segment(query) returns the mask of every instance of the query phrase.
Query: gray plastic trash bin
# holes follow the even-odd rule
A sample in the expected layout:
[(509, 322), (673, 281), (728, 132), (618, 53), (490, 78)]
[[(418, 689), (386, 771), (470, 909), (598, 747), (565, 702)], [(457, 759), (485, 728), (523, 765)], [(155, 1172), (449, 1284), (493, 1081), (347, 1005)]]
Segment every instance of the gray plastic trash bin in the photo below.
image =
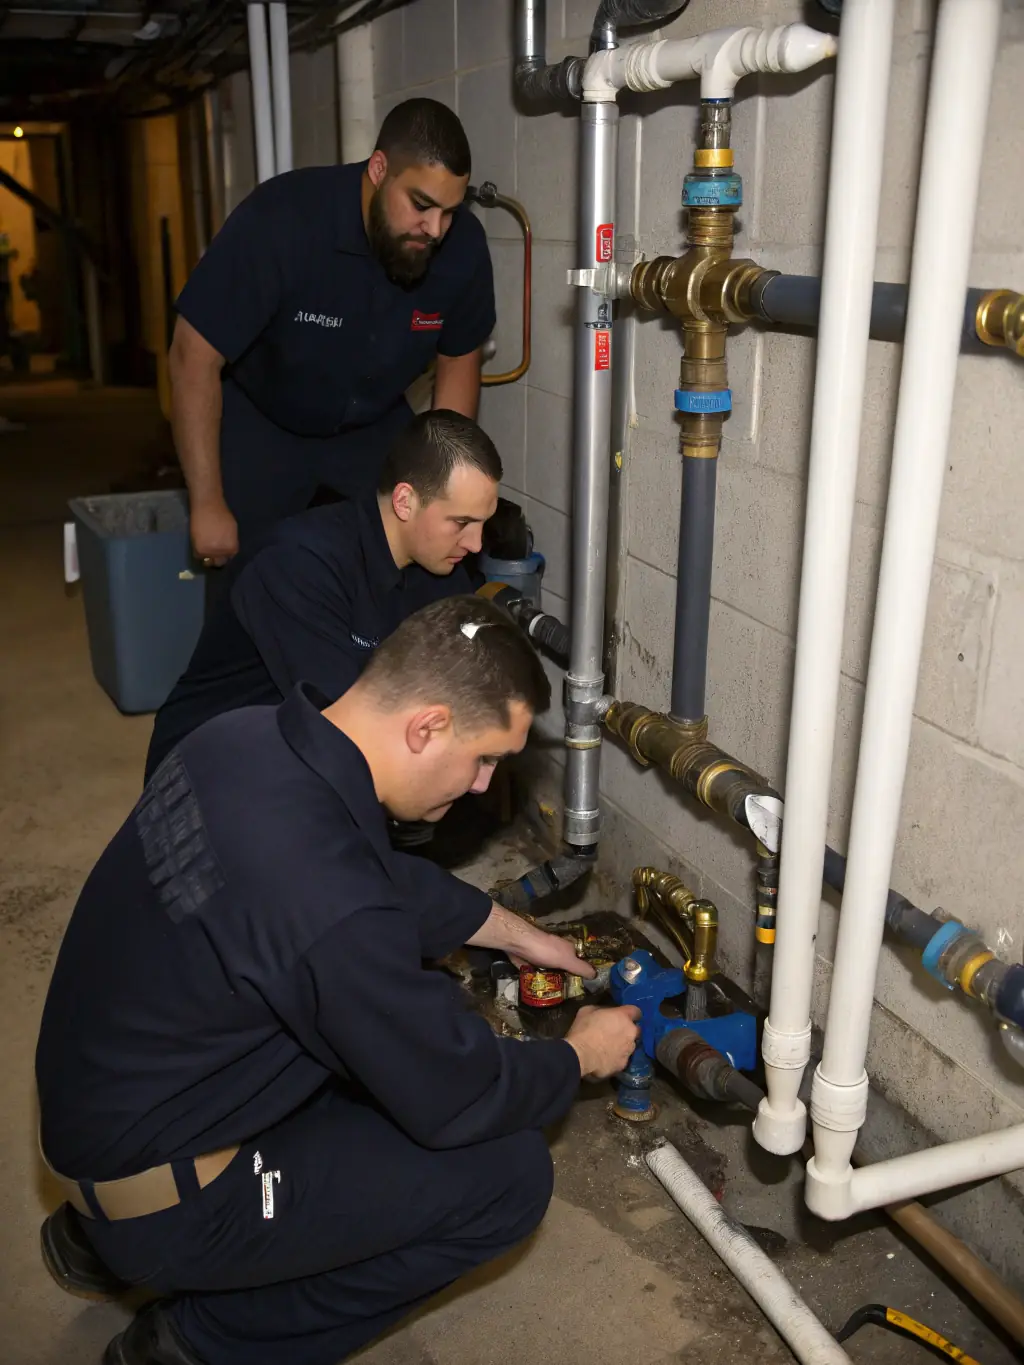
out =
[(78, 498), (68, 503), (74, 518), (91, 659), (96, 680), (123, 713), (143, 713), (157, 710), (189, 662), (203, 624), (205, 579), (195, 571), (190, 553), (187, 499), (183, 491), (168, 490)]

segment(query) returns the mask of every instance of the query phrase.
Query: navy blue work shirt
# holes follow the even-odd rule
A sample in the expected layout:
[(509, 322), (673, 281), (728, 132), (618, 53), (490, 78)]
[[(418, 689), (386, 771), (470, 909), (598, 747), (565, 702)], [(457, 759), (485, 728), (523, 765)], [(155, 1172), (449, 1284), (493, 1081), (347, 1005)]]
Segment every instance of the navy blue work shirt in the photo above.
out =
[(393, 850), (368, 767), (359, 749), (319, 711), (325, 700), (301, 684), (280, 707), (251, 707), (220, 716), (184, 741), (157, 773), (87, 879), (64, 936), (45, 1005), (36, 1057), (43, 1151), (56, 1170), (74, 1179), (112, 1179), (251, 1139), (293, 1113), (332, 1078), (354, 1104), (377, 1103), (412, 1140), (431, 1148), (453, 1148), (548, 1124), (568, 1110), (581, 1079), (577, 1055), (564, 1039), (526, 1044), (496, 1037), (445, 973), (422, 965), (453, 950), (481, 927), (490, 912), (489, 897), (433, 865)]
[(252, 553), (225, 571), (235, 578), (230, 591), (222, 595), (208, 618), (187, 669), (156, 716), (146, 766), (147, 780), (178, 741), (221, 712), (253, 704), (279, 704), (299, 680), (308, 681), (333, 701), (354, 683), (377, 645), (415, 611), (433, 601), (475, 590), (468, 571), (458, 564), (449, 576), (432, 574), (415, 563), (400, 570), (394, 562), (375, 495), (309, 510), (278, 524)]
[(362, 217), (361, 184), (366, 162), (347, 165), (296, 170), (265, 181), (234, 210), (194, 270), (176, 302), (177, 311), (227, 360), (225, 374), (263, 415), (284, 431), (306, 437), (327, 437), (376, 423), (403, 400), (404, 391), (427, 369), (436, 355), (462, 356), (480, 347), (495, 327), (492, 269), (483, 227), (467, 208), (459, 207), (422, 280), (409, 289), (391, 282), (370, 248)]

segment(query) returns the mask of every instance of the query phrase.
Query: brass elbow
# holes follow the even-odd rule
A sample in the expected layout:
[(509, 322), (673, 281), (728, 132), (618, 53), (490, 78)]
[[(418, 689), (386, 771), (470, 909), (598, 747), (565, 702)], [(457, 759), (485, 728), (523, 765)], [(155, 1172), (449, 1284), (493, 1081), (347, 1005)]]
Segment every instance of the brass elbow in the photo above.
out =
[(978, 306), (976, 314), (976, 330), (980, 341), (991, 346), (1003, 346), (1024, 359), (1024, 294), (1002, 289), (991, 291), (984, 295)]
[(632, 878), (638, 915), (642, 919), (653, 913), (661, 926), (678, 947), (684, 962), (684, 972), (690, 983), (704, 983), (714, 974), (718, 926), (717, 909), (711, 901), (697, 898), (678, 877), (649, 866), (634, 868)]

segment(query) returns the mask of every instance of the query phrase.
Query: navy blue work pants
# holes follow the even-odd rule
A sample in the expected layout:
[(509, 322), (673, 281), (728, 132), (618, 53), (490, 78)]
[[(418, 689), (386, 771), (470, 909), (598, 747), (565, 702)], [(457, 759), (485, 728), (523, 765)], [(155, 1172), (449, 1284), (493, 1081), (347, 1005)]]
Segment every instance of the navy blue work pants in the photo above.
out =
[(302, 437), (282, 429), (261, 413), (247, 396), (229, 377), (222, 385), (221, 464), (225, 498), (238, 523), (241, 549), (282, 519), (307, 509), (318, 487), (323, 486), (345, 496), (358, 496), (375, 490), (383, 462), (396, 437), (412, 419), (412, 411), (404, 399), (374, 424), (327, 437)]
[(225, 1171), (205, 1189), (196, 1188), (176, 1207), (145, 1217), (115, 1222), (82, 1220), (100, 1256), (123, 1279), (176, 1297), (172, 1311), (176, 1327), (205, 1365), (333, 1365), (378, 1335), (425, 1298), (525, 1239), (542, 1221), (552, 1190), (552, 1163), (543, 1134), (533, 1130), (455, 1150), (429, 1150), (415, 1144), (375, 1108), (354, 1104), (331, 1089), (313, 1104), (243, 1147)]

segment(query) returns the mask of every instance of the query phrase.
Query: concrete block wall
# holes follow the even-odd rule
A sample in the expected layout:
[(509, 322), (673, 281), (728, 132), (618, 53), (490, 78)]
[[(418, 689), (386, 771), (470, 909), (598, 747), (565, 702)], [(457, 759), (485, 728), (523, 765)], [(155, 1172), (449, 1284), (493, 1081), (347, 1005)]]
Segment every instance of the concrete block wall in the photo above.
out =
[[(961, 359), (939, 546), (893, 884), (906, 896), (977, 925), (1009, 961), (1024, 949), (1024, 688), (1024, 470), (1017, 437), (1024, 424), (1024, 369), (1005, 355)], [(502, 450), (508, 492), (522, 502), (548, 564), (544, 590), (549, 609), (568, 619), (573, 298), (564, 274), (574, 262), (577, 119), (571, 114), (524, 115), (516, 110), (511, 91), (512, 0), (414, 0), (372, 26), (377, 117), (411, 94), (436, 96), (460, 112), (474, 149), (474, 182), (489, 178), (524, 202), (535, 225), (533, 365), (524, 382), (484, 392), (481, 417)], [(720, 461), (708, 700), (712, 737), (784, 789), (815, 342), (751, 328), (737, 332), (728, 355), (735, 402)], [(935, 987), (910, 958), (887, 947), (882, 954), (869, 1065), (876, 1087), (920, 1125), (918, 1140), (949, 1140), (1024, 1119), (1024, 1076), (1004, 1058), (986, 1016)], [(624, 613), (617, 694), (664, 707), (669, 698), (680, 470), (672, 405), (681, 345), (667, 320), (644, 317), (636, 330), (635, 420), (625, 464)], [(769, 267), (800, 273), (820, 270), (832, 96), (831, 67), (798, 76), (749, 79), (738, 88), (733, 143), (746, 190), (737, 249)], [(637, 861), (668, 861), (721, 906), (723, 968), (748, 987), (766, 980), (754, 967), (752, 863), (748, 843), (679, 796), (658, 772), (638, 769), (618, 747), (606, 744), (602, 771), (608, 823), (601, 856), (624, 897), (630, 867)], [(846, 847), (900, 363), (899, 347), (871, 343), (829, 834), (835, 846)], [(622, 99), (618, 232), (634, 234), (647, 255), (682, 248), (681, 181), (690, 165), (698, 92), (682, 86), (657, 96)], [(1023, 289), (1020, 89), (1024, 74), (1024, 6), (1006, 0), (971, 283)], [(899, 4), (877, 279), (907, 278), (934, 5), (931, 0)], [(497, 210), (482, 211), (491, 242), (498, 296), (497, 369), (519, 356), (520, 241), (515, 223)], [(666, 32), (679, 37), (731, 23), (829, 22), (816, 5), (789, 0), (694, 0)], [(1002, 1185), (1001, 1203), (973, 1204), (958, 1224), (993, 1228), (987, 1248), (998, 1264), (1023, 1279), (1024, 1176)], [(548, 60), (584, 52), (595, 0), (548, 0)], [(835, 932), (836, 908), (823, 902), (814, 1021), (823, 1023)], [(296, 107), (296, 142), (329, 160), (326, 96), (316, 108)], [(557, 737), (558, 715), (543, 724)]]

